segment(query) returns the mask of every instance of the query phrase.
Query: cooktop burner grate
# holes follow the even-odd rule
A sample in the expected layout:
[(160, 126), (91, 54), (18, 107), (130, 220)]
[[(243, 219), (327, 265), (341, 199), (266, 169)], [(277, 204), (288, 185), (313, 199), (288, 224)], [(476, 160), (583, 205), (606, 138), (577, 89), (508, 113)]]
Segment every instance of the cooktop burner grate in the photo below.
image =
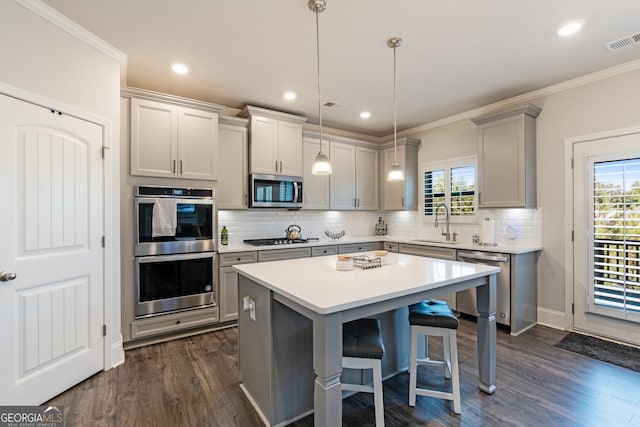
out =
[(250, 239), (244, 240), (244, 243), (255, 246), (262, 246), (283, 245), (299, 243), (308, 243), (308, 239), (298, 239), (276, 238), (266, 238), (264, 239)]

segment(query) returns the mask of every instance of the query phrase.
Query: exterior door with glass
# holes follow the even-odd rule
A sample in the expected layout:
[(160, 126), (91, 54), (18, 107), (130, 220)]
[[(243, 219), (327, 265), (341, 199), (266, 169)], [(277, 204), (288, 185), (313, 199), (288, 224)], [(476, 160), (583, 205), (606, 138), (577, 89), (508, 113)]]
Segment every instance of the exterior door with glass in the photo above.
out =
[(640, 343), (640, 133), (632, 133), (580, 142), (573, 145), (574, 170), (573, 175), (574, 192), (573, 196), (574, 254), (573, 274), (574, 306), (574, 329), (629, 342)]

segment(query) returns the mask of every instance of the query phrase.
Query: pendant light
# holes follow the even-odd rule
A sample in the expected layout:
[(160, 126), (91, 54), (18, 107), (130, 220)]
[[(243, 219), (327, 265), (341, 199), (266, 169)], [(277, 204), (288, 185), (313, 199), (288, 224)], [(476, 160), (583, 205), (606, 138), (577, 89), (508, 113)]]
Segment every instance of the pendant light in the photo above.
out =
[(312, 168), (312, 174), (317, 175), (327, 175), (332, 173), (332, 169), (330, 161), (327, 155), (323, 151), (322, 144), (323, 138), (322, 115), (322, 104), (320, 78), (320, 53), (319, 30), (319, 14), (325, 10), (326, 4), (325, 0), (309, 0), (308, 6), (311, 11), (315, 13), (316, 21), (316, 38), (317, 60), (317, 81), (318, 103), (319, 129), (319, 151), (314, 160)]
[(393, 48), (394, 56), (394, 62), (393, 81), (394, 87), (393, 91), (394, 95), (394, 160), (389, 171), (387, 181), (404, 181), (404, 174), (402, 169), (397, 160), (397, 98), (396, 57), (396, 48), (400, 46), (403, 40), (398, 37), (393, 37), (387, 41), (387, 47)]

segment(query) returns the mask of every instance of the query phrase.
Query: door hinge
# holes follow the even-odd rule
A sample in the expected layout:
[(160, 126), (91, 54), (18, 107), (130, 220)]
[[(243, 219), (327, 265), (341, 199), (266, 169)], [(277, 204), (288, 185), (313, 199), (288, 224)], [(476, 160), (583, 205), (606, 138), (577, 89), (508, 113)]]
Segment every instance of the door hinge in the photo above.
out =
[(107, 336), (107, 326), (108, 325), (104, 324), (102, 326), (102, 336), (105, 337)]
[(103, 248), (106, 247), (106, 236), (102, 236), (101, 243)]

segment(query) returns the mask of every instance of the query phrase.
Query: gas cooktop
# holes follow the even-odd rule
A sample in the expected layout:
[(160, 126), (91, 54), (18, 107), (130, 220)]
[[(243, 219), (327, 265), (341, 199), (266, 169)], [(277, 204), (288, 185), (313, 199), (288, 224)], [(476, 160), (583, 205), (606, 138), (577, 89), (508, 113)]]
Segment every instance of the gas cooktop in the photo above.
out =
[(283, 245), (299, 243), (308, 243), (308, 239), (298, 239), (276, 238), (265, 238), (263, 239), (252, 239), (244, 240), (244, 243), (255, 246), (262, 246)]

